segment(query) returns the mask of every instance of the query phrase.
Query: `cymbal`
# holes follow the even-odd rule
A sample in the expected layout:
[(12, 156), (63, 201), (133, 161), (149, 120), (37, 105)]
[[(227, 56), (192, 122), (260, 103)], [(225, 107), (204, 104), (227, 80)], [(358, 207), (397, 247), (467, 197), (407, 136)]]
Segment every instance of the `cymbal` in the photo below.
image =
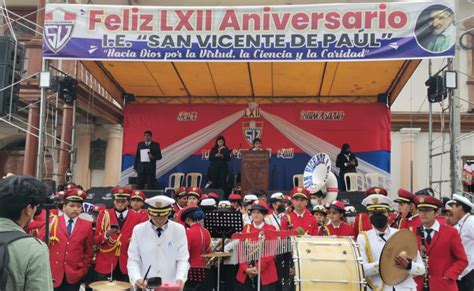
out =
[(211, 252), (213, 253), (204, 254), (201, 256), (206, 258), (219, 257), (231, 257), (232, 255), (231, 253), (219, 252)]
[(406, 229), (404, 230), (400, 230), (390, 237), (383, 249), (380, 257), (379, 268), (381, 277), (385, 284), (394, 286), (404, 281), (409, 275), (408, 271), (397, 267), (395, 263), (395, 257), (399, 255), (405, 256), (407, 258), (414, 259), (417, 255), (418, 246), (417, 239), (414, 233)]
[(130, 290), (131, 286), (128, 282), (115, 281), (109, 282), (111, 281), (98, 281), (90, 284), (89, 287), (93, 289), (94, 290), (99, 290), (97, 291), (104, 290)]

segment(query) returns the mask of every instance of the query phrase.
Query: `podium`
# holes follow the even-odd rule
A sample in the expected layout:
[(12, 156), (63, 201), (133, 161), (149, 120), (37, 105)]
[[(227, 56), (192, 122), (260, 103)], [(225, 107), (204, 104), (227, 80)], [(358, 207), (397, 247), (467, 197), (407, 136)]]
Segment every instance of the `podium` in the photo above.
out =
[(265, 150), (246, 150), (241, 152), (241, 187), (243, 195), (248, 194), (256, 190), (263, 190), (267, 191), (269, 187), (269, 152)]

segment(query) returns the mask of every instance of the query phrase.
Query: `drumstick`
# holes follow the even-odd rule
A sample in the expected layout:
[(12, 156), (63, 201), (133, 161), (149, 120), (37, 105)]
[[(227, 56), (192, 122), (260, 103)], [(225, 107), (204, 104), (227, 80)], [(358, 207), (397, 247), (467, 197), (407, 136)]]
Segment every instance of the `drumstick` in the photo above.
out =
[(143, 280), (146, 281), (148, 275), (151, 268), (151, 264), (147, 270), (147, 272), (146, 272)]
[[(143, 281), (145, 284), (148, 275), (151, 268), (151, 265), (150, 265), (147, 270), (144, 277)], [(144, 290), (141, 288), (137, 288), (137, 290)], [(145, 289), (146, 291), (146, 288)]]

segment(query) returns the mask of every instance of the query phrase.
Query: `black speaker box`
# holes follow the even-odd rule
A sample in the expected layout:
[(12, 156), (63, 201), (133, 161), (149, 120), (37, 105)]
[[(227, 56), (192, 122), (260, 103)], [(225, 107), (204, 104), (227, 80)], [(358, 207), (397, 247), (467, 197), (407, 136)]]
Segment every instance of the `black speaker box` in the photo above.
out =
[(360, 212), (364, 212), (366, 211), (365, 207), (361, 204), (362, 201), (365, 197), (364, 192), (339, 192), (338, 195), (337, 200), (338, 200), (344, 203), (344, 204), (354, 206), (358, 213)]

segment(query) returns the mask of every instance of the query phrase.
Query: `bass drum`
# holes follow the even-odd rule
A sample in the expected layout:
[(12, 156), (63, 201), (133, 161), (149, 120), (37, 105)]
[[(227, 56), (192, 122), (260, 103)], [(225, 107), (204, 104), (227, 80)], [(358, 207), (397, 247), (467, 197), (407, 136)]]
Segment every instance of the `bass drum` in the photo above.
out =
[(295, 271), (295, 280), (296, 290), (302, 291), (313, 290), (326, 290), (330, 291), (339, 290), (348, 291), (365, 290), (366, 283), (364, 277), (361, 257), (357, 243), (350, 237), (331, 237), (317, 236), (315, 237), (293, 237), (293, 256)]

